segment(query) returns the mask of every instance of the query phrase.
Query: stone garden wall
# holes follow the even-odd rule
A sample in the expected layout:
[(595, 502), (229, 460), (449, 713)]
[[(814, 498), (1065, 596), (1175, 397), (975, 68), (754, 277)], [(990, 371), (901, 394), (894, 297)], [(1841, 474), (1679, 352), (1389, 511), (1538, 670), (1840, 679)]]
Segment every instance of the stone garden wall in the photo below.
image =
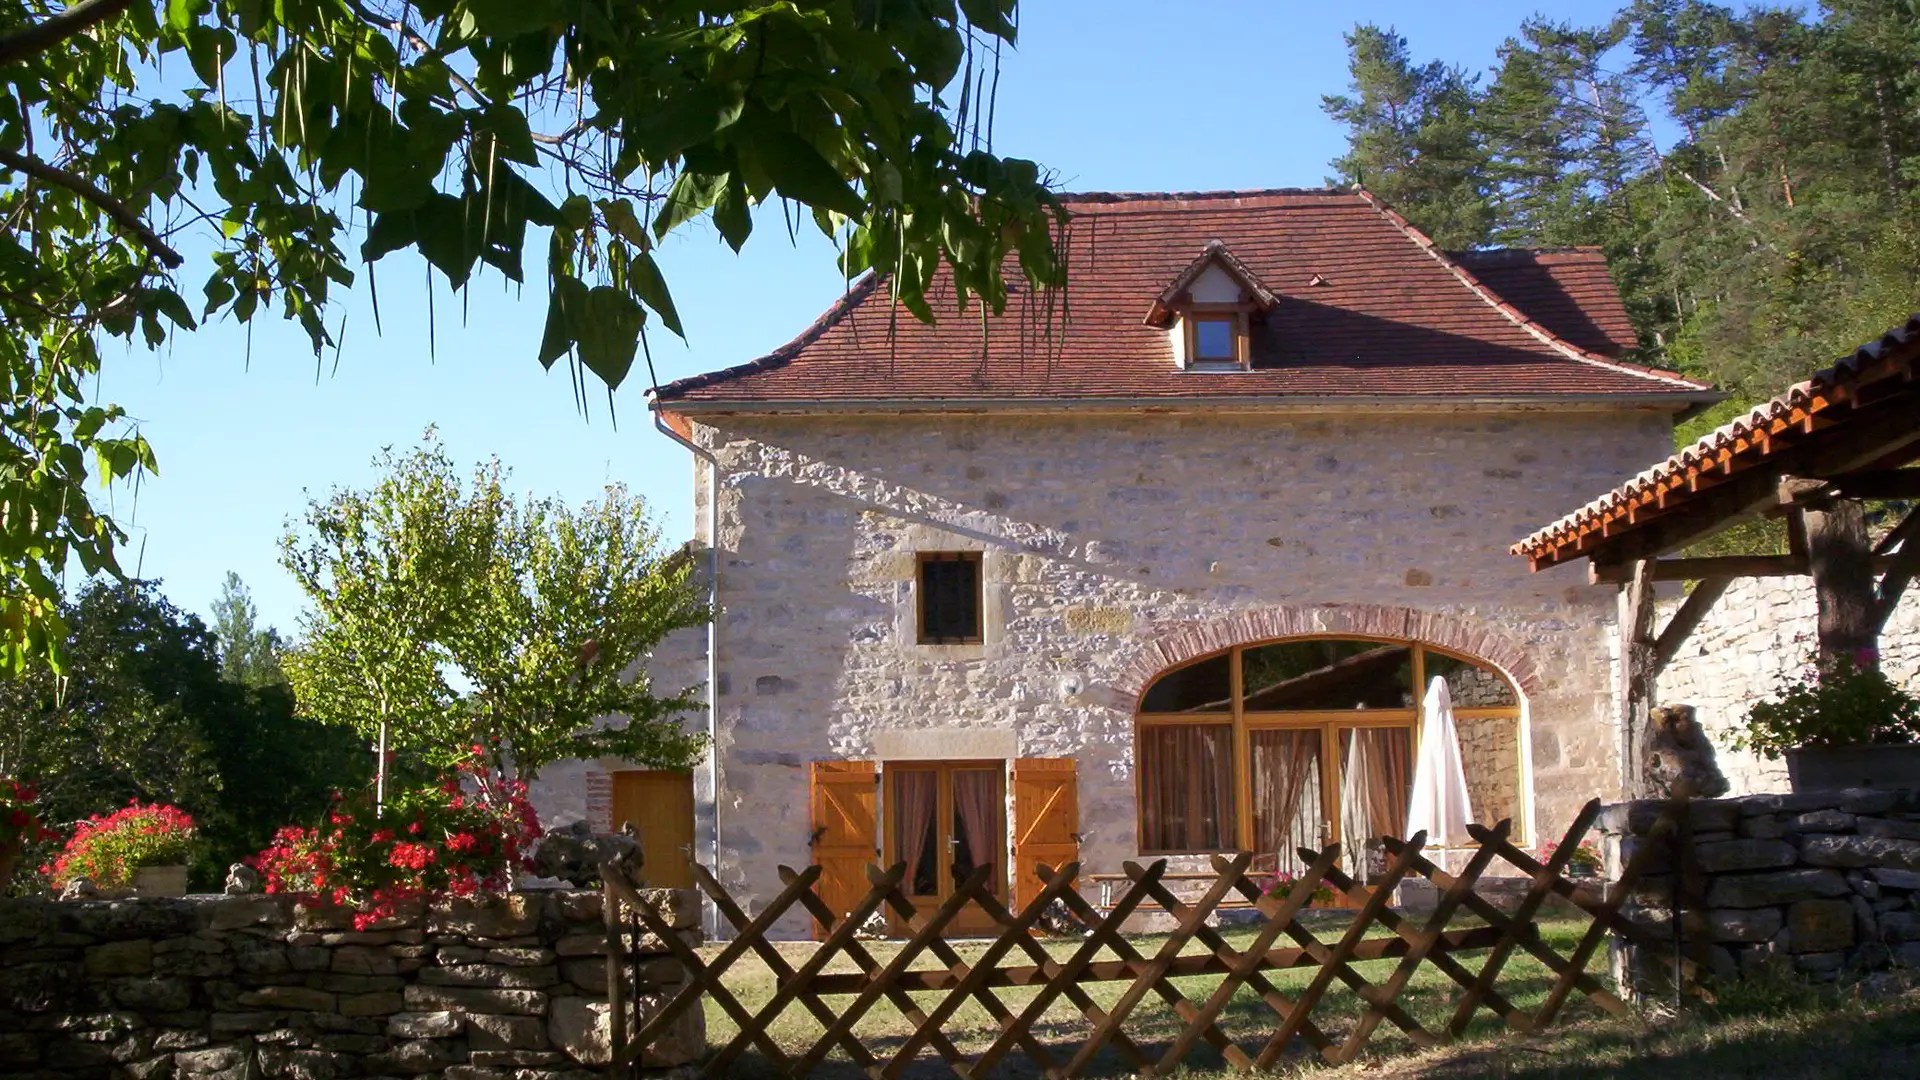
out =
[[(122, 1077), (134, 1080), (398, 1077), (427, 1074), (452, 1080), (584, 1080), (602, 1075), (608, 1056), (604, 932), (598, 891), (521, 892), (446, 902), (355, 932), (337, 910), (309, 910), (281, 897), (254, 896), (66, 902), (35, 898), (0, 900), (0, 1075), (15, 1080)], [(704, 1049), (704, 1026), (697, 1008), (642, 1061), (650, 1069), (672, 1069), (696, 1060)], [(656, 1005), (685, 972), (655, 938), (641, 940), (639, 1002)], [(699, 904), (695, 893), (653, 889), (644, 894), (690, 943), (699, 944)]]
[[(1659, 677), (1656, 705), (1692, 704), (1735, 795), (1789, 791), (1785, 763), (1734, 750), (1729, 742), (1751, 704), (1774, 695), (1783, 677), (1803, 672), (1815, 635), (1818, 611), (1810, 577), (1759, 578), (1733, 582)], [(1920, 592), (1909, 590), (1890, 618), (1881, 636), (1881, 669), (1908, 689), (1920, 691)], [(1676, 597), (1662, 604), (1661, 625), (1681, 600)]]
[[(1609, 878), (1613, 880), (1640, 843), (1658, 844), (1647, 873), (1622, 910), (1636, 921), (1671, 935), (1671, 900), (1676, 884), (1680, 889), (1683, 932), (1693, 940), (1711, 943), (1716, 972), (1723, 977), (1776, 967), (1827, 978), (1891, 967), (1920, 968), (1920, 791), (1897, 792), (1850, 790), (1703, 800), (1690, 805), (1691, 857), (1676, 864), (1673, 838), (1646, 838), (1664, 803), (1648, 801), (1610, 805), (1601, 820)], [(1622, 957), (1625, 972), (1636, 981), (1661, 967), (1668, 957), (1634, 957)]]

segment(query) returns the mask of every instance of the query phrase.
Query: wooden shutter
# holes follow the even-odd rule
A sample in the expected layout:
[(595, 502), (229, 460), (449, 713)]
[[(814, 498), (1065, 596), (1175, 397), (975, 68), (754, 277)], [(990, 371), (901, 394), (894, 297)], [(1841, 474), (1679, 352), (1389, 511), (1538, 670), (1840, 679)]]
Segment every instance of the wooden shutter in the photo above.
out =
[(1026, 758), (1014, 761), (1012, 768), (1014, 819), (1014, 871), (1013, 896), (1016, 910), (1030, 900), (1044, 884), (1036, 869), (1042, 864), (1057, 868), (1078, 857), (1077, 784), (1074, 759)]
[[(810, 831), (813, 863), (823, 869), (815, 890), (837, 917), (850, 912), (869, 891), (865, 868), (876, 859), (877, 789), (875, 763), (868, 761), (829, 760), (810, 763)], [(817, 939), (825, 936), (825, 931), (816, 920), (814, 930)]]

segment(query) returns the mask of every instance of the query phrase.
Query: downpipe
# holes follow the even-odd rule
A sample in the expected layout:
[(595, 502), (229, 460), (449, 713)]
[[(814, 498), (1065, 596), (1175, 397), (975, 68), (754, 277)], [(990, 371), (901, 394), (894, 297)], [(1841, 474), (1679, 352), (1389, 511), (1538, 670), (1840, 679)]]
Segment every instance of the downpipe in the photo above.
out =
[[(706, 463), (708, 497), (706, 511), (706, 530), (708, 541), (707, 604), (710, 614), (706, 647), (709, 751), (707, 766), (712, 827), (710, 865), (717, 878), (721, 872), (721, 821), (718, 779), (718, 741), (719, 705), (718, 701), (719, 585), (718, 525), (719, 521), (719, 463), (715, 455), (672, 429), (656, 410), (653, 417), (656, 430)], [(717, 939), (719, 923), (716, 912), (707, 904), (709, 915), (708, 940)]]

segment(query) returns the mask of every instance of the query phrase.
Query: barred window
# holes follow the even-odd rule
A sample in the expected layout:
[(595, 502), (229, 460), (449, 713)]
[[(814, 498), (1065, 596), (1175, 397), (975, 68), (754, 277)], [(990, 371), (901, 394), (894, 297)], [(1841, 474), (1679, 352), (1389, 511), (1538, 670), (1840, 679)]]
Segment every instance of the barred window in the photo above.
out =
[(982, 640), (982, 589), (981, 556), (979, 552), (924, 552), (919, 555), (918, 593), (919, 603), (919, 625), (918, 640), (920, 644), (956, 644), (977, 643)]

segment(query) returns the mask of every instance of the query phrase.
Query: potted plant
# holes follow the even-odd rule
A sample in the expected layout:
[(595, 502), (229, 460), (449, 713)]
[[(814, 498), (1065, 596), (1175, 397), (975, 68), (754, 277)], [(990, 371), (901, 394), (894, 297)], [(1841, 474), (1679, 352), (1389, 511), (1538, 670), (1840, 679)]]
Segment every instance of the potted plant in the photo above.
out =
[(32, 785), (13, 778), (0, 779), (0, 892), (5, 892), (19, 858), (28, 843), (52, 839), (54, 834), (43, 826), (37, 806), (37, 793)]
[(1812, 664), (1798, 677), (1785, 677), (1775, 698), (1753, 704), (1732, 744), (1774, 760), (1785, 758), (1794, 791), (1863, 787), (1920, 787), (1920, 699), (1875, 668), (1869, 655), (1856, 661), (1841, 657), (1825, 665)]
[[(1577, 846), (1566, 864), (1566, 874), (1571, 879), (1591, 879), (1601, 876), (1602, 866), (1602, 859), (1597, 849), (1590, 843), (1583, 842)], [(1560, 846), (1555, 841), (1544, 846), (1539, 853), (1539, 860), (1543, 865), (1551, 860)]]
[(170, 805), (142, 805), (136, 800), (110, 815), (96, 815), (81, 823), (48, 871), (57, 890), (77, 878), (85, 878), (103, 892), (127, 892), (143, 896), (182, 896), (187, 890), (187, 866), (198, 837), (192, 817)]

